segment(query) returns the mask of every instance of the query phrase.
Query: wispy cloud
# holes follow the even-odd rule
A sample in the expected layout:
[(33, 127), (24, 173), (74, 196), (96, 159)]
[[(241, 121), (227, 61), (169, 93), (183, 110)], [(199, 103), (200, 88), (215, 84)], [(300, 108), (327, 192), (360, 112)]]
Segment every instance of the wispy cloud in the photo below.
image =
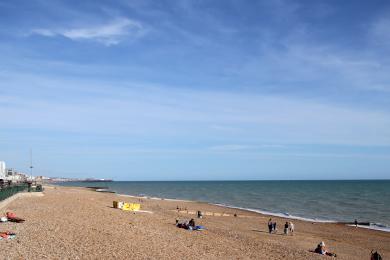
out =
[(381, 17), (374, 22), (371, 29), (371, 33), (369, 36), (373, 37), (375, 39), (375, 43), (380, 45), (384, 45), (390, 47), (390, 19), (387, 15), (386, 17)]
[(281, 149), (287, 148), (287, 146), (286, 145), (274, 144), (255, 144), (251, 145), (241, 144), (227, 144), (223, 145), (217, 145), (209, 147), (208, 150), (216, 152), (235, 152), (252, 151), (258, 151), (256, 152), (266, 149), (268, 152), (268, 150)]
[[(290, 88), (294, 88), (307, 93), (314, 90), (325, 91), (333, 89), (348, 91), (360, 91), (389, 92), (389, 66), (387, 60), (375, 51), (363, 49), (356, 51), (325, 42), (319, 42), (314, 45), (310, 43), (312, 40), (304, 26), (295, 30), (290, 34), (281, 39), (277, 36), (265, 32), (262, 38), (261, 55), (255, 56), (251, 58), (242, 66), (229, 70), (230, 75), (237, 77), (245, 76), (247, 78), (255, 79), (259, 82), (266, 82), (271, 86), (283, 91)], [(384, 43), (385, 40), (385, 31), (389, 27), (377, 25), (378, 35)], [(283, 46), (283, 48), (276, 48), (278, 44)], [(310, 87), (301, 88), (305, 85), (310, 85)]]
[(30, 33), (30, 35), (39, 35), (47, 37), (53, 37), (60, 36), (65, 37), (72, 40), (87, 40), (96, 41), (104, 44), (108, 46), (117, 44), (128, 35), (134, 38), (137, 38), (141, 36), (145, 33), (145, 28), (140, 22), (125, 18), (120, 18), (101, 25), (85, 26), (76, 27), (72, 28), (63, 28), (55, 29), (41, 28), (33, 29)]
[[(4, 87), (19, 78), (25, 78), (19, 85), (33, 84), (35, 96), (17, 89), (10, 89), (2, 95), (6, 104), (0, 106), (9, 127), (26, 129), (30, 128), (58, 130), (70, 132), (122, 135), (144, 138), (174, 137), (180, 139), (202, 140), (205, 144), (212, 139), (220, 144), (237, 145), (224, 147), (231, 149), (243, 149), (242, 145), (263, 143), (268, 144), (309, 143), (376, 144), (389, 144), (389, 122), (388, 112), (341, 106), (296, 98), (208, 91), (170, 89), (165, 87), (158, 88), (138, 87), (118, 88), (106, 83), (93, 81), (88, 82), (69, 81), (65, 80), (60, 84), (54, 78), (47, 80), (41, 77), (17, 74), (14, 78), (3, 78)], [(62, 99), (43, 99), (36, 94), (43, 96), (52, 97), (61, 93)], [(93, 86), (92, 90), (87, 86)], [(23, 98), (28, 95), (29, 99)]]
[(214, 151), (226, 152), (227, 151), (239, 151), (246, 150), (252, 148), (251, 146), (245, 145), (217, 145), (219, 146), (215, 146), (209, 147), (209, 150)]

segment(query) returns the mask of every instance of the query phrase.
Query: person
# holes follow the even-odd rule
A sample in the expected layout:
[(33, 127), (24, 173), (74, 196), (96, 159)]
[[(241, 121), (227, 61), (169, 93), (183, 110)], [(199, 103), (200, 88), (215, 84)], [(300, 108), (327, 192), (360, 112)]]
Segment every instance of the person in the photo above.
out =
[(185, 228), (186, 230), (187, 226), (187, 223), (183, 221), (178, 221), (180, 220), (176, 219), (176, 226), (179, 228)]
[(322, 242), (320, 242), (317, 246), (315, 250), (316, 253), (324, 255), (326, 254), (325, 244), (322, 240)]
[(333, 256), (335, 257), (338, 256), (334, 253), (328, 252), (326, 249), (325, 244), (322, 240), (317, 246), (315, 250), (315, 254), (316, 253), (323, 255)]
[(277, 231), (277, 226), (276, 228), (277, 224), (276, 221), (272, 223), (272, 229), (275, 234)]
[(287, 221), (284, 226), (284, 234), (287, 235), (288, 235), (289, 228), (289, 224)]
[(268, 222), (268, 227), (270, 235), (271, 234), (273, 230), (273, 225), (271, 217)]
[(294, 224), (291, 222), (289, 223), (291, 235), (293, 235), (294, 231)]
[(197, 216), (198, 218), (202, 218), (203, 217), (203, 213), (201, 211), (197, 211)]
[(356, 218), (354, 222), (356, 229), (358, 225), (358, 222)]
[(15, 213), (9, 212), (7, 212), (6, 215), (8, 221), (12, 222), (21, 223), (25, 221), (24, 219), (17, 217), (16, 217)]
[(179, 228), (188, 229), (192, 230), (193, 228), (194, 226), (195, 228), (195, 223), (193, 219), (192, 219), (189, 221), (179, 221), (177, 218), (176, 220), (176, 226)]
[(374, 253), (372, 249), (371, 254), (371, 260), (382, 260), (382, 259), (381, 255), (376, 251)]
[(195, 223), (194, 219), (191, 219), (188, 224), (188, 229), (194, 229), (195, 227)]

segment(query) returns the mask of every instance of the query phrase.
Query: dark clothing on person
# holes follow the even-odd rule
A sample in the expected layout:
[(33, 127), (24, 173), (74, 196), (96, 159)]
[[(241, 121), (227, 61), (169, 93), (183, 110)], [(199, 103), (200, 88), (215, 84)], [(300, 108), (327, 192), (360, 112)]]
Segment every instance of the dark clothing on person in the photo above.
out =
[(381, 255), (377, 252), (372, 252), (371, 255), (371, 260), (382, 260), (382, 259)]
[(287, 235), (288, 235), (289, 225), (287, 221), (284, 226), (284, 234)]
[(188, 226), (190, 226), (194, 228), (195, 227), (195, 223), (194, 219), (191, 219), (188, 224)]
[(322, 254), (323, 253), (321, 247), (318, 245), (315, 249), (315, 253)]
[(268, 225), (269, 233), (272, 233), (273, 227), (273, 223), (272, 222), (268, 222)]

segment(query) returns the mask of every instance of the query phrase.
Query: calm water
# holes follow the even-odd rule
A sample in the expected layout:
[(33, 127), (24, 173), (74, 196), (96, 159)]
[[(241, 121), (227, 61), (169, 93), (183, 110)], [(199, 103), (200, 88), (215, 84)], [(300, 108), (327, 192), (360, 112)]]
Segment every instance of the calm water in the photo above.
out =
[(381, 227), (390, 231), (390, 180), (377, 180), (373, 181), (178, 181), (156, 182), (117, 182), (97, 183), (79, 182), (65, 183), (61, 185), (74, 186), (106, 186), (120, 194), (139, 195), (164, 198), (194, 200), (248, 209), (260, 212), (319, 221), (343, 221), (352, 222), (355, 218), (363, 222), (377, 223), (376, 227)]

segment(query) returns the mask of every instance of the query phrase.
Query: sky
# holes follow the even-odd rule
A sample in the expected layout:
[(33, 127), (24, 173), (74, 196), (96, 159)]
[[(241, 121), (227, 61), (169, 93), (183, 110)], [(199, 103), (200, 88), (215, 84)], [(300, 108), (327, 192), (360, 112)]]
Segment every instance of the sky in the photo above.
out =
[(251, 180), (274, 179), (389, 179), (390, 172), (390, 2), (386, 0), (359, 1), (355, 0), (304, 0), (226, 0), (220, 1), (184, 0), (148, 1), (135, 0), (99, 1), (20, 0), (0, 1), (0, 159), (19, 171), (29, 172), (30, 148), (33, 152), (34, 175), (109, 178), (117, 180)]

